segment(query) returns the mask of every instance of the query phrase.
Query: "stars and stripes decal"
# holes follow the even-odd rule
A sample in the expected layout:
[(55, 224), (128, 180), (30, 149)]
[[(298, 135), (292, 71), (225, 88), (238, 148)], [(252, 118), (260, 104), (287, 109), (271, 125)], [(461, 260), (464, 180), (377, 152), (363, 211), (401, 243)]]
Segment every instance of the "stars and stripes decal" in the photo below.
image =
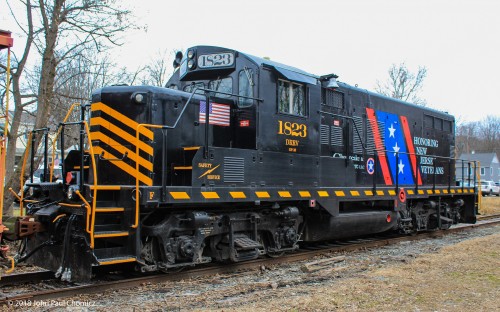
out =
[[(368, 117), (373, 133), (373, 137), (382, 174), (386, 185), (394, 185), (397, 179), (398, 185), (408, 185), (415, 184), (415, 180), (420, 186), (422, 183), (420, 173), (414, 173), (419, 170), (417, 166), (414, 151), (413, 141), (409, 129), (408, 122), (405, 116), (399, 116), (395, 114), (380, 111), (376, 111), (370, 108), (366, 108)], [(378, 126), (380, 121), (384, 125), (382, 129)], [(384, 140), (380, 139), (384, 136)]]
[[(209, 124), (221, 126), (230, 126), (230, 105), (221, 104), (215, 103), (210, 103), (209, 108)], [(200, 101), (199, 119), (199, 123), (204, 125), (206, 118), (206, 101)]]

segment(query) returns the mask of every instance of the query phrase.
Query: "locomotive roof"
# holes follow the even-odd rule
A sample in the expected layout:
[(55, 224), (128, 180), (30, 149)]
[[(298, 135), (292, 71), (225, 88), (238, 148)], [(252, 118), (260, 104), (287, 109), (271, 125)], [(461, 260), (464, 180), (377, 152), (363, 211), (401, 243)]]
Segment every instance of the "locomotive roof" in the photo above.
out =
[[(272, 67), (288, 79), (311, 84), (316, 85), (320, 76), (309, 73), (298, 68), (287, 65), (267, 59), (259, 57), (253, 55), (238, 51), (239, 54), (243, 55), (259, 66), (263, 66)], [(338, 82), (339, 86), (346, 89), (350, 89), (354, 91), (364, 93), (371, 97), (377, 97), (386, 99), (389, 101), (397, 102), (403, 105), (413, 106), (414, 107), (431, 112), (435, 115), (439, 115), (444, 118), (450, 119), (454, 119), (454, 117), (448, 113), (427, 107), (425, 107), (401, 100), (390, 97), (364, 89), (353, 86), (343, 82)], [(206, 46), (204, 47), (224, 49), (222, 47)]]
[(419, 108), (420, 109), (425, 110), (432, 113), (433, 115), (438, 116), (438, 115), (443, 118), (454, 120), (454, 116), (451, 115), (447, 112), (441, 111), (431, 108), (418, 105), (398, 99), (394, 98), (378, 93), (359, 88), (348, 84), (343, 82), (338, 82), (338, 85), (343, 88), (348, 89), (367, 94), (370, 97), (376, 97), (385, 99), (389, 101), (396, 102), (400, 104)]
[(274, 68), (286, 77), (292, 80), (303, 82), (311, 84), (316, 84), (319, 76), (314, 75), (297, 68), (283, 64), (281, 63), (258, 57), (248, 54), (239, 52), (244, 55), (258, 65), (261, 66), (273, 67)]

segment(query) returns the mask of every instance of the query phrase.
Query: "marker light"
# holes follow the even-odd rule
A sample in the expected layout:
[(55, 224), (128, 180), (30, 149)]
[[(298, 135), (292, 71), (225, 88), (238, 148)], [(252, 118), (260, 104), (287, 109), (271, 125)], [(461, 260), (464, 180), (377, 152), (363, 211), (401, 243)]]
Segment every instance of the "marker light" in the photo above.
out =
[(195, 52), (194, 54), (194, 50), (188, 50), (187, 55), (189, 59), (193, 59)]
[(195, 61), (191, 59), (192, 60), (189, 60), (187, 65), (189, 69), (194, 69), (195, 67)]

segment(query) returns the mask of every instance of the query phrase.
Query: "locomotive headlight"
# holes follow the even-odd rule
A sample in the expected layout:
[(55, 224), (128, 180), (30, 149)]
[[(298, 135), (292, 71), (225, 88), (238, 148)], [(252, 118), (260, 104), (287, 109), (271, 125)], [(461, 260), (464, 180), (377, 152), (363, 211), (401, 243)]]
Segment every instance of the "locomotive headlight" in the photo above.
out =
[(135, 103), (140, 104), (145, 104), (146, 102), (146, 94), (142, 93), (134, 93), (131, 98)]
[(192, 60), (189, 60), (187, 65), (189, 69), (194, 69), (195, 67), (195, 61), (191, 59)]
[(144, 101), (144, 97), (143, 95), (139, 93), (140, 94), (136, 94), (135, 99), (136, 102), (141, 103), (142, 103), (143, 99)]
[(188, 50), (187, 55), (189, 59), (193, 59), (193, 58), (195, 54), (194, 50)]

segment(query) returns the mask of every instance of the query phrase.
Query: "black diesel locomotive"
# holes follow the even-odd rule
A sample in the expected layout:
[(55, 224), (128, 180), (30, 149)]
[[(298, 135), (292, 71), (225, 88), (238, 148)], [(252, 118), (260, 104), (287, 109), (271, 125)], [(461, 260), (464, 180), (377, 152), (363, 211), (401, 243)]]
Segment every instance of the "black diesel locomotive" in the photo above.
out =
[[(73, 150), (65, 155), (62, 167), (65, 183), (45, 182), (28, 184), (32, 189), (31, 203), (27, 205), (27, 217), (20, 219), (17, 236), (27, 238), (27, 253), (35, 264), (57, 272), (66, 280), (88, 280), (94, 267), (129, 262), (142, 271), (168, 271), (213, 261), (243, 261), (264, 255), (275, 256), (298, 249), (298, 242), (314, 242), (383, 232), (391, 230), (407, 233), (423, 230), (444, 229), (458, 222), (475, 222), (477, 190), (472, 187), (455, 187), (454, 118), (448, 114), (386, 97), (339, 82), (336, 75), (315, 76), (295, 68), (226, 48), (199, 46), (189, 49), (173, 63), (177, 68), (165, 88), (148, 86), (110, 86), (93, 92), (91, 105), (82, 108), (81, 141), (82, 150)], [(62, 130), (74, 124), (61, 124)]]

